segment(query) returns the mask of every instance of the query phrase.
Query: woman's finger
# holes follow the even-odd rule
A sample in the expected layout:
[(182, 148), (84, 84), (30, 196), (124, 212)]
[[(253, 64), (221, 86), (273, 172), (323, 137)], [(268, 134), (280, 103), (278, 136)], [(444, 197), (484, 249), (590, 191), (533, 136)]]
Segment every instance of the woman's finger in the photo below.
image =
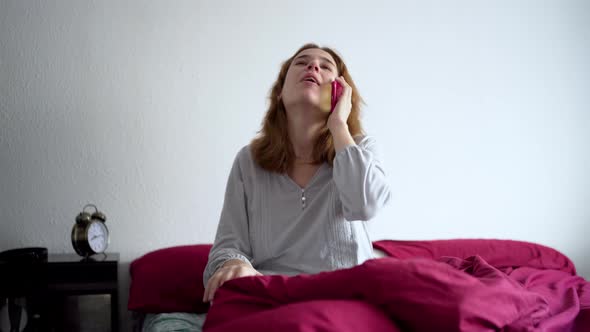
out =
[(209, 299), (209, 291), (211, 288), (211, 280), (216, 276), (212, 276), (207, 283), (207, 286), (205, 286), (205, 293), (203, 295), (203, 302), (207, 302)]
[(236, 278), (236, 273), (233, 273), (233, 269), (227, 269), (227, 271), (225, 270), (221, 270), (219, 276), (216, 281), (216, 282), (210, 292), (209, 297), (209, 301), (212, 301), (218, 288), (222, 286), (224, 282)]
[(343, 89), (341, 96), (341, 97), (345, 96), (345, 98), (351, 98), (352, 96), (352, 88), (346, 81), (343, 76), (339, 76), (341, 77), (337, 77), (338, 82), (342, 85)]
[(352, 87), (346, 81), (343, 76), (339, 76), (341, 77), (337, 77), (338, 82), (340, 82), (344, 89), (345, 90), (350, 89), (351, 91)]
[(213, 300), (215, 292), (219, 287), (221, 282), (222, 283), (223, 281), (221, 277), (216, 280), (215, 284), (213, 284), (210, 290), (208, 299), (209, 301)]
[(214, 295), (217, 289), (217, 286), (213, 286), (210, 290), (208, 295), (207, 302), (213, 301), (212, 300), (214, 297)]
[(346, 81), (343, 76), (339, 76), (338, 78), (337, 76), (338, 81), (344, 85), (345, 86), (346, 86), (350, 87), (348, 83)]
[(204, 296), (204, 302), (208, 302), (211, 301), (216, 290), (219, 286), (219, 283), (224, 276), (223, 270), (220, 270), (212, 276), (207, 285), (207, 287)]

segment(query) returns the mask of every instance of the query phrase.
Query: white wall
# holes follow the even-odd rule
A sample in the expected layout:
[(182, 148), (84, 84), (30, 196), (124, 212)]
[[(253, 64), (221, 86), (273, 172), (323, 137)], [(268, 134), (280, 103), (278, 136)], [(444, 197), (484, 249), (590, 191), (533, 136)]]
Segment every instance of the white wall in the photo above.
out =
[(75, 217), (85, 203), (94, 202), (107, 216), (112, 236), (109, 250), (121, 252), (122, 312), (126, 303), (128, 263), (148, 251), (172, 245), (213, 242), (227, 175), (236, 152), (255, 135), (264, 114), (268, 92), (282, 62), (305, 42), (312, 41), (339, 49), (367, 103), (364, 113), (365, 128), (381, 142), (385, 165), (394, 191), (392, 204), (371, 224), (374, 239), (508, 238), (538, 242), (556, 248), (573, 259), (582, 275), (590, 279), (588, 232), (590, 201), (590, 3), (586, 1), (339, 1), (190, 1), (172, 3), (165, 1), (0, 1), (0, 250), (22, 246), (46, 246), (53, 252), (72, 252), (69, 236)]

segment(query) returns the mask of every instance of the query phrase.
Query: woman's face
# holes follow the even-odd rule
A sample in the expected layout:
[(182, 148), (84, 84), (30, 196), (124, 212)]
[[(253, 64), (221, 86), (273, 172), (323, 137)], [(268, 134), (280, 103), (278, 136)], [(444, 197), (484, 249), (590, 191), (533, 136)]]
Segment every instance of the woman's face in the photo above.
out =
[(331, 82), (339, 75), (334, 59), (329, 53), (319, 49), (314, 48), (304, 50), (297, 54), (293, 60), (287, 72), (284, 85), (281, 94), (282, 101), (287, 109), (292, 105), (300, 104), (319, 107), (320, 93), (319, 85)]

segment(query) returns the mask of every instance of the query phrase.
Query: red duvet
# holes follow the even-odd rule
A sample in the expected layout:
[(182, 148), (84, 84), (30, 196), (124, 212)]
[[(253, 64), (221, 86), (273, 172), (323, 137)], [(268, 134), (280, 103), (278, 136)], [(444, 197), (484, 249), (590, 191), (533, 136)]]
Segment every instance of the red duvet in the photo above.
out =
[[(495, 262), (495, 267), (477, 254), (466, 258), (445, 256), (434, 259), (426, 257), (415, 257), (403, 259), (392, 257), (371, 260), (352, 268), (313, 275), (248, 277), (228, 281), (217, 292), (204, 326), (206, 332), (247, 331), (340, 331), (345, 332), (386, 331), (590, 331), (590, 284), (576, 274), (570, 261), (557, 266), (544, 267), (542, 261), (528, 262)], [(490, 261), (497, 259), (490, 256)]]

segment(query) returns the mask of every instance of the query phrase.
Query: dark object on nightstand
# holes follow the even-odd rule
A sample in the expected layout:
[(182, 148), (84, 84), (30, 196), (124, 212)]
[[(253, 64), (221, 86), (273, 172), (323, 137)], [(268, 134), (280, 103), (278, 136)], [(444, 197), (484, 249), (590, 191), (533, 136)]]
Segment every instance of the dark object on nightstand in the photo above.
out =
[(27, 315), (27, 319), (24, 331), (31, 332), (40, 331), (41, 322), (41, 311), (39, 294), (43, 292), (46, 286), (46, 281), (45, 276), (48, 256), (46, 248), (36, 247), (14, 249), (0, 252), (0, 309), (7, 300), (10, 326), (10, 331), (21, 331), (20, 327), (23, 310)]

